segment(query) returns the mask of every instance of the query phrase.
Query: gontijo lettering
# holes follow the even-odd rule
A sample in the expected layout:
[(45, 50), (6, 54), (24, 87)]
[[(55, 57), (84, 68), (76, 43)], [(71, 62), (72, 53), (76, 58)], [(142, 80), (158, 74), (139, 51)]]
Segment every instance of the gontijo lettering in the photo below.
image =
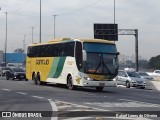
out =
[(36, 60), (36, 65), (48, 65), (49, 63), (49, 59), (40, 59)]

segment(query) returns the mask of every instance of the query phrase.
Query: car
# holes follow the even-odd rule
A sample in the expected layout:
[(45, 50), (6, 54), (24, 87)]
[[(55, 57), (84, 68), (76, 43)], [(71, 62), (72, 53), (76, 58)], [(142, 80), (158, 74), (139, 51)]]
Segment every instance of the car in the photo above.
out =
[(24, 79), (27, 81), (25, 71), (21, 68), (16, 68), (18, 67), (14, 68), (10, 68), (10, 70), (6, 72), (6, 78), (8, 81), (11, 77), (12, 80), (17, 79), (21, 80)]
[(0, 76), (2, 76), (2, 67), (0, 67)]
[(118, 74), (116, 78), (117, 85), (123, 85), (127, 87), (125, 88), (135, 87), (139, 87), (143, 89), (147, 86), (146, 85), (145, 79), (141, 78), (137, 72), (135, 71), (120, 70), (119, 69)]
[(3, 67), (2, 70), (2, 76), (5, 76), (7, 71), (11, 70), (10, 69), (9, 67)]
[(148, 80), (154, 80), (154, 77), (153, 77), (149, 75), (145, 72), (138, 72), (138, 74), (139, 74), (141, 78)]

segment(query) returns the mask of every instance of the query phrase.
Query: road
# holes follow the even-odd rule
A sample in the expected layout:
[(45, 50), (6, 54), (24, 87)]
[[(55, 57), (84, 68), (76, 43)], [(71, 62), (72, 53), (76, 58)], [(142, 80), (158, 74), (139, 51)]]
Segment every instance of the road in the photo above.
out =
[[(157, 117), (160, 113), (159, 114), (160, 108), (160, 92), (153, 90), (142, 89), (134, 88), (129, 89), (124, 87), (111, 87), (105, 88), (103, 92), (98, 92), (91, 88), (78, 88), (75, 90), (68, 90), (65, 86), (61, 85), (56, 85), (50, 84), (41, 86), (37, 85), (34, 85), (32, 81), (5, 80), (5, 77), (0, 77), (0, 109), (1, 113), (6, 111), (16, 112), (23, 116), (18, 116), (19, 117), (27, 117), (25, 112), (37, 113), (34, 117), (34, 115), (28, 116), (31, 118), (24, 118), (26, 119), (41, 120), (45, 119), (52, 120), (62, 120), (60, 119), (67, 120), (105, 120), (116, 119), (120, 120), (124, 119), (125, 120), (130, 119), (135, 120), (133, 119), (160, 120)], [(15, 120), (17, 119), (17, 114), (13, 114), (12, 118), (6, 117), (4, 113), (3, 114), (3, 118), (1, 114), (1, 120)], [(61, 116), (57, 118), (57, 113)], [(89, 110), (91, 112), (85, 112)], [(139, 115), (143, 115), (143, 117)]]

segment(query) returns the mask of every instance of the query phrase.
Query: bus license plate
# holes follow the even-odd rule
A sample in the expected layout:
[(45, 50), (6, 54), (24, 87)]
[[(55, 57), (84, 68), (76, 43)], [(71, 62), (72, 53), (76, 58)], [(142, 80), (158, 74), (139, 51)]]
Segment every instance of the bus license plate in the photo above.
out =
[(99, 86), (105, 86), (105, 83), (99, 83)]

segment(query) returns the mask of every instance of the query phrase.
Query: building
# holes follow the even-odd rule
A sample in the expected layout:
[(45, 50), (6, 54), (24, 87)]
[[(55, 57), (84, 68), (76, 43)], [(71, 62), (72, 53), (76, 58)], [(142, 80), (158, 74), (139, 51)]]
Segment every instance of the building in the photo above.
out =
[[(26, 55), (25, 53), (6, 53), (6, 63), (25, 63)], [(3, 55), (3, 62), (5, 62), (5, 52)]]

